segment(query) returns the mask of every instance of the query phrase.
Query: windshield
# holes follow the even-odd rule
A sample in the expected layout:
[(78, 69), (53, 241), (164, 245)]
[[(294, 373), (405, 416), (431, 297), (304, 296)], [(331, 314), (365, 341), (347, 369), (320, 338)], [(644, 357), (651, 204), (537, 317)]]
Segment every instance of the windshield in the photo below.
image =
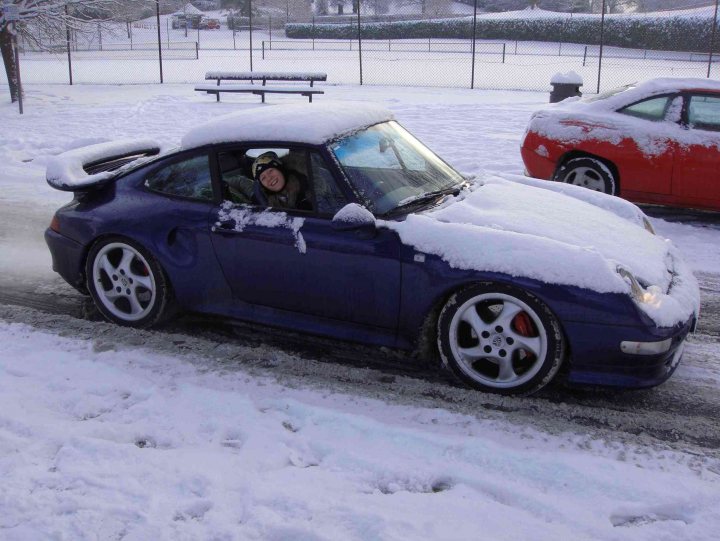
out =
[(445, 163), (397, 123), (392, 121), (373, 126), (338, 141), (331, 145), (331, 149), (368, 209), (375, 214), (381, 215), (415, 200), (420, 200), (427, 194), (446, 191), (458, 187), (464, 180), (462, 176)]
[(583, 98), (583, 101), (587, 102), (591, 102), (600, 101), (609, 98), (618, 94), (625, 91), (635, 88), (635, 84), (626, 85), (592, 96)]

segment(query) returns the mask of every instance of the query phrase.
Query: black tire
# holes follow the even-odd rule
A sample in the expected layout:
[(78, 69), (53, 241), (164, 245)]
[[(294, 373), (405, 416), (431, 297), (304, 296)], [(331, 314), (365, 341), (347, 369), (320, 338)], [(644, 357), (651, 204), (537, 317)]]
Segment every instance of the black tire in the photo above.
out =
[(558, 372), (565, 357), (565, 339), (557, 319), (547, 306), (531, 293), (507, 284), (484, 282), (456, 292), (447, 301), (438, 318), (437, 339), (443, 366), (464, 384), (482, 391), (503, 394), (527, 395), (537, 392), (551, 382)]
[(620, 192), (616, 176), (611, 169), (605, 163), (598, 159), (590, 157), (579, 157), (565, 161), (557, 170), (554, 176), (554, 180), (587, 188), (595, 191), (599, 191), (611, 195), (616, 195)]
[(88, 254), (85, 267), (87, 288), (98, 310), (107, 320), (123, 326), (138, 328), (147, 328), (160, 323), (175, 314), (175, 305), (171, 287), (166, 275), (156, 258), (147, 250), (139, 244), (124, 237), (114, 236), (101, 239), (92, 246)]

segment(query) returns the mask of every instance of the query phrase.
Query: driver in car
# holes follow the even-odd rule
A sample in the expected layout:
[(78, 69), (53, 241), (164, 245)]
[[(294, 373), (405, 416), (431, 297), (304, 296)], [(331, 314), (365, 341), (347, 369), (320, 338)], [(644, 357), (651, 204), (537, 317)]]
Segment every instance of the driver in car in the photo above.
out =
[(275, 152), (266, 152), (257, 157), (252, 166), (253, 177), (259, 185), (267, 200), (269, 207), (303, 210), (312, 210), (312, 204), (309, 197), (307, 187), (307, 180), (305, 176), (285, 168), (282, 162)]

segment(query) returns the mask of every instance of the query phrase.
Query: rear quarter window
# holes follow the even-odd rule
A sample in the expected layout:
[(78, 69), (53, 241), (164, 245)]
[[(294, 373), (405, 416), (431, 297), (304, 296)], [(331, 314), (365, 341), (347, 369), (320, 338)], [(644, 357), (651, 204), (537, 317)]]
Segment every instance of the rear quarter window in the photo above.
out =
[(213, 200), (213, 194), (208, 155), (201, 155), (184, 160), (173, 162), (157, 169), (148, 175), (145, 180), (145, 186), (151, 190), (173, 196), (202, 200)]

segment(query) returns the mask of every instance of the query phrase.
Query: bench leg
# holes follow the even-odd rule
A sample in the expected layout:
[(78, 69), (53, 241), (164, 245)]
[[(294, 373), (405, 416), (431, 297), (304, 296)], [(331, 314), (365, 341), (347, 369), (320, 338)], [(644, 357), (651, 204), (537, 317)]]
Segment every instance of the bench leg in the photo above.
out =
[(265, 93), (263, 92), (261, 92), (262, 103), (265, 103)]
[(312, 103), (312, 94), (310, 94), (308, 95), (309, 99), (309, 103)]
[(216, 95), (216, 101), (219, 102), (220, 102), (220, 92), (217, 92)]

